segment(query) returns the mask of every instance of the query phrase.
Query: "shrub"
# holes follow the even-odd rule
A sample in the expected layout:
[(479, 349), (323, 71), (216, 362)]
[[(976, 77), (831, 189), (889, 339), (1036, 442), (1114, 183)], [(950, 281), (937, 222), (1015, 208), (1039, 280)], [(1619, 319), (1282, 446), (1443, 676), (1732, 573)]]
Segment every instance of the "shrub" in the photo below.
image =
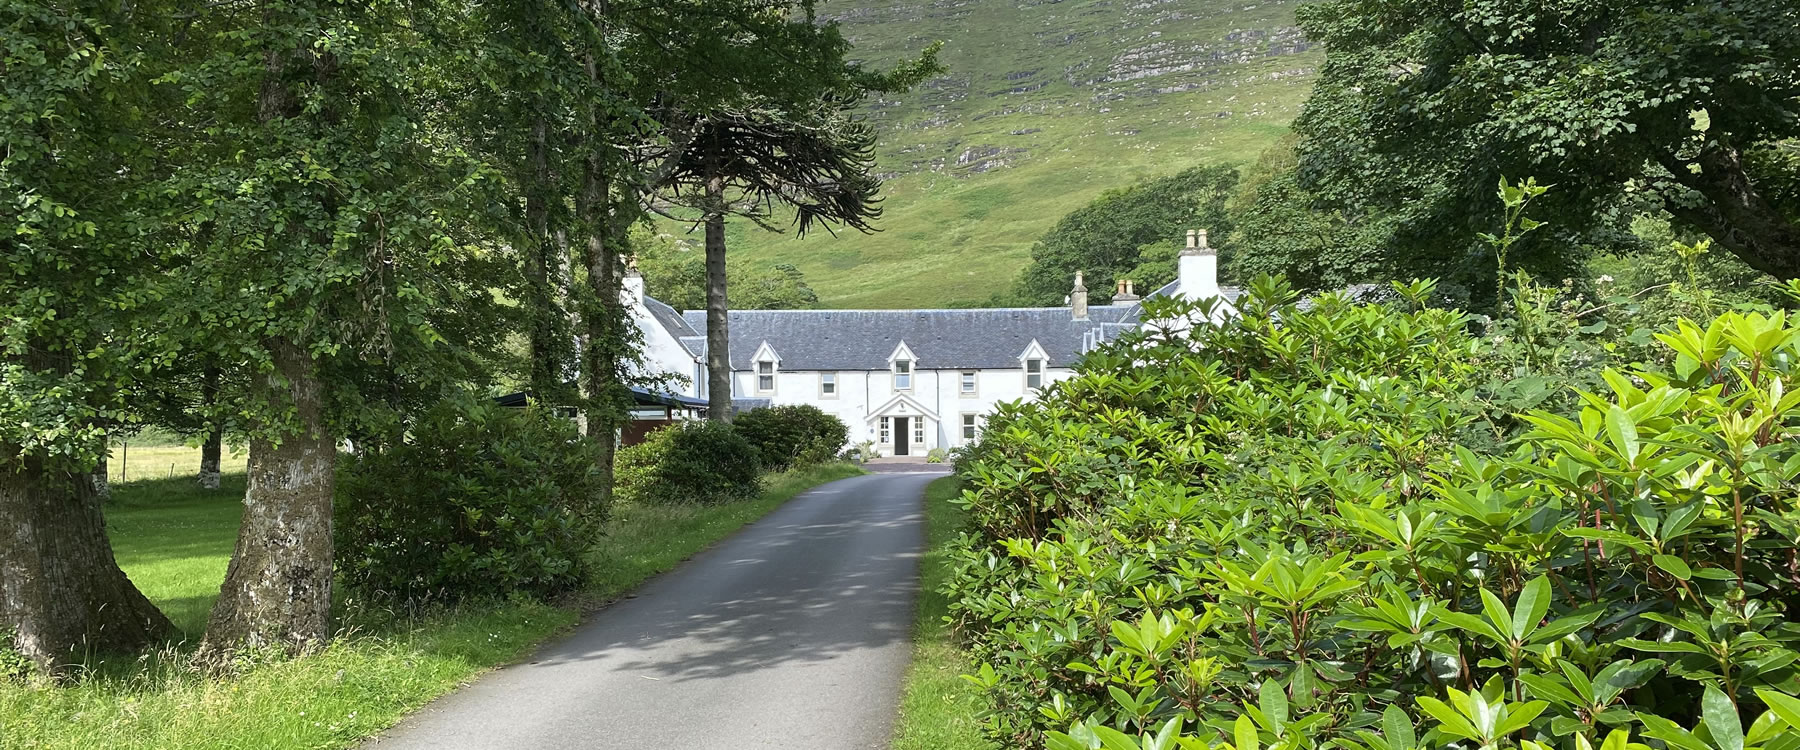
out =
[[(1360, 306), (1330, 295), (1303, 311), (1281, 282), (1261, 280), (1239, 304), (1242, 317), (1177, 337), (1149, 328), (1093, 355), (1040, 401), (1002, 408), (958, 463), (973, 526), (957, 545), (952, 611), (981, 666), (973, 677), (991, 701), (987, 730), (1006, 747), (1131, 748), (1202, 742), (1354, 750), (1430, 747), (1643, 747), (1643, 741), (1688, 750), (1800, 744), (1797, 660), (1799, 589), (1800, 477), (1800, 329), (1782, 317), (1735, 313), (1661, 334), (1656, 364), (1621, 372), (1595, 364), (1604, 391), (1576, 393), (1566, 413), (1509, 414), (1487, 399), (1531, 370), (1453, 311)], [(1191, 315), (1193, 305), (1150, 303), (1154, 316)]]
[(810, 405), (790, 405), (757, 408), (735, 416), (733, 427), (755, 447), (765, 469), (777, 471), (800, 465), (821, 463), (835, 459), (848, 443), (848, 428), (838, 418)]
[(653, 504), (686, 502), (715, 503), (753, 497), (761, 491), (758, 451), (729, 424), (707, 421), (696, 421), (670, 426), (651, 434), (645, 442), (622, 450), (619, 457), (617, 477), (620, 500)]
[(435, 405), (414, 427), (408, 439), (377, 453), (346, 458), (339, 473), (336, 515), (337, 562), (346, 585), (365, 595), (411, 599), (455, 599), (520, 591), (548, 597), (577, 588), (585, 581), (584, 552), (609, 509), (597, 503), (601, 491), (595, 446), (581, 437), (572, 423), (539, 409), (511, 410), (483, 401), (459, 400)]

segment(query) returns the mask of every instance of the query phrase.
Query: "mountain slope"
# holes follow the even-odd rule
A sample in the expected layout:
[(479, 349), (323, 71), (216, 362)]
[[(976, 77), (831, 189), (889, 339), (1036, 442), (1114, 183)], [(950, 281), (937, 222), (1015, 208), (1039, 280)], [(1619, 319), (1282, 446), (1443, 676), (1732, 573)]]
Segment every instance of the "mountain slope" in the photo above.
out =
[(730, 229), (731, 253), (755, 264), (792, 263), (801, 268), (827, 307), (911, 307), (977, 303), (1007, 288), (1028, 259), (1030, 245), (1060, 217), (1106, 190), (1201, 163), (1245, 164), (1281, 135), (1305, 97), (1323, 53), (1309, 45), (1292, 22), (1297, 0), (863, 0), (826, 0), (819, 9), (825, 18), (839, 22), (863, 59), (874, 64), (888, 64), (942, 39), (947, 73), (910, 93), (871, 104), (869, 114), (881, 127), (880, 162), (887, 196), (880, 234), (821, 234), (800, 240), (740, 222)]

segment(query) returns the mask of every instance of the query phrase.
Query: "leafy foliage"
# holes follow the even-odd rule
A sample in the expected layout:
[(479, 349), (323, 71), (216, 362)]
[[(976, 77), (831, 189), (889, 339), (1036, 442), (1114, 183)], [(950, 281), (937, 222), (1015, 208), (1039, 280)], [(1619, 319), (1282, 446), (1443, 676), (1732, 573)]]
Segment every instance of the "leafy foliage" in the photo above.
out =
[(732, 423), (737, 432), (754, 446), (764, 469), (778, 471), (801, 465), (820, 463), (835, 459), (843, 450), (848, 441), (848, 428), (839, 418), (810, 405), (785, 405), (754, 409), (736, 416)]
[(543, 409), (512, 410), (475, 399), (442, 403), (425, 414), (404, 443), (344, 460), (337, 490), (336, 524), (338, 568), (346, 584), (364, 595), (407, 600), (450, 600), (521, 592), (550, 597), (579, 587), (587, 576), (583, 556), (609, 509), (595, 500), (601, 496), (594, 444), (582, 439), (572, 423)]
[(687, 503), (720, 503), (752, 497), (760, 490), (760, 458), (757, 448), (728, 422), (696, 421), (674, 425), (652, 433), (644, 442), (618, 451), (618, 492), (620, 501), (654, 504)]
[[(1396, 306), (1359, 305), (1329, 294), (1302, 308), (1283, 281), (1262, 279), (1238, 305), (1243, 317), (1178, 336), (1150, 329), (1090, 357), (1039, 402), (1002, 409), (958, 464), (973, 525), (961, 540), (951, 613), (982, 664), (970, 678), (990, 696), (989, 732), (1006, 746), (1068, 748), (1341, 748), (1635, 746), (1654, 740), (1678, 747), (1782, 746), (1800, 740), (1779, 716), (1799, 687), (1794, 585), (1800, 396), (1792, 396), (1800, 332), (1783, 314), (1733, 313), (1659, 333), (1640, 366), (1607, 368), (1632, 348), (1524, 347), (1510, 336), (1475, 337), (1466, 314), (1423, 306), (1430, 284), (1395, 285)], [(1513, 417), (1514, 383), (1532, 377), (1531, 357), (1591, 369), (1599, 384)], [(1152, 303), (1150, 317), (1198, 316), (1193, 303)]]
[(1800, 36), (1794, 32), (1791, 5), (1750, 0), (1679, 5), (1645, 0), (1579, 0), (1548, 5), (1528, 0), (1488, 0), (1436, 5), (1397, 0), (1331, 0), (1299, 10), (1301, 27), (1329, 50), (1317, 87), (1295, 126), (1301, 137), (1299, 175), (1326, 205), (1361, 215), (1397, 218), (1379, 256), (1390, 277), (1427, 272), (1458, 286), (1494, 267), (1468, 239), (1493, 218), (1480, 188), (1507, 174), (1532, 174), (1561, 188), (1543, 204), (1544, 218), (1562, 227), (1520, 247), (1519, 261), (1542, 275), (1564, 276), (1583, 237), (1619, 232), (1644, 201), (1713, 238), (1763, 273), (1791, 278), (1800, 272), (1800, 205), (1793, 190), (1796, 169), (1790, 141), (1799, 135)]
[[(679, 310), (701, 310), (706, 308), (706, 278), (704, 252), (684, 248), (666, 237), (646, 238), (634, 237), (634, 246), (639, 249), (636, 262), (645, 279), (649, 294)], [(782, 263), (762, 269), (747, 260), (727, 268), (730, 281), (730, 306), (734, 309), (807, 309), (819, 306), (818, 296), (801, 271), (793, 265)]]
[[(1059, 305), (1069, 292), (1076, 271), (1085, 272), (1090, 289), (1103, 290), (1113, 289), (1116, 280), (1130, 278), (1143, 295), (1175, 279), (1177, 248), (1167, 242), (1191, 228), (1205, 228), (1223, 240), (1232, 228), (1224, 206), (1238, 180), (1235, 169), (1197, 166), (1171, 176), (1109, 192), (1062, 218), (1032, 249), (1032, 261), (1017, 281), (1015, 296), (1026, 304)], [(1222, 253), (1229, 253), (1229, 245), (1220, 245)]]

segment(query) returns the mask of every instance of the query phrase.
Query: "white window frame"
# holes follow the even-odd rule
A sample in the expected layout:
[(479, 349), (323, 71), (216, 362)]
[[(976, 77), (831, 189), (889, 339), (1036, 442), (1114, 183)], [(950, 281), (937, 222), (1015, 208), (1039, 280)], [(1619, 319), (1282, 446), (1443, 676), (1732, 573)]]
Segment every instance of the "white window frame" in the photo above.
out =
[[(1046, 361), (1040, 358), (1026, 358), (1024, 362), (1024, 369), (1025, 385), (1028, 390), (1034, 391), (1042, 389), (1045, 385), (1047, 372)], [(1034, 365), (1038, 371), (1033, 372)], [(1037, 382), (1033, 383), (1034, 377)]]
[(822, 372), (819, 376), (820, 380), (819, 385), (819, 394), (821, 399), (834, 399), (838, 398), (839, 390), (839, 380), (837, 372)]
[(911, 392), (915, 372), (910, 359), (895, 359), (892, 365), (893, 383), (893, 390), (897, 392)]
[(892, 417), (883, 416), (879, 418), (878, 444), (886, 446), (892, 444)]
[(926, 420), (922, 417), (912, 417), (910, 425), (912, 429), (913, 444), (922, 449), (926, 447), (926, 437), (925, 424)]
[(974, 440), (978, 437), (980, 424), (980, 415), (977, 413), (962, 413), (961, 429), (961, 433), (963, 440), (968, 441)]
[[(756, 369), (754, 373), (756, 392), (760, 394), (772, 394), (776, 391), (777, 376), (779, 372), (778, 365), (775, 361), (765, 359), (756, 361)], [(764, 386), (765, 377), (768, 384)]]
[(960, 371), (958, 377), (959, 396), (966, 398), (974, 398), (978, 396), (979, 388), (979, 371)]

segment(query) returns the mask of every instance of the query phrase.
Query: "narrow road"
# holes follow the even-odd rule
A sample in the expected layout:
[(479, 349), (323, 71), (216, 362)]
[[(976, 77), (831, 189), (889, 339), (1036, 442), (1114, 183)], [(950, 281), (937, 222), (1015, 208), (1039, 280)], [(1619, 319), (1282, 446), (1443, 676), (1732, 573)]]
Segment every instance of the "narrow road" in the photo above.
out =
[(920, 553), (923, 545), (922, 493), (933, 474), (901, 473), (860, 476), (829, 483), (797, 497), (763, 519), (597, 614), (565, 640), (548, 645), (524, 663), (499, 670), (431, 704), (365, 746), (367, 750), (510, 750), (678, 748), (682, 750), (876, 750), (887, 747), (909, 654)]

